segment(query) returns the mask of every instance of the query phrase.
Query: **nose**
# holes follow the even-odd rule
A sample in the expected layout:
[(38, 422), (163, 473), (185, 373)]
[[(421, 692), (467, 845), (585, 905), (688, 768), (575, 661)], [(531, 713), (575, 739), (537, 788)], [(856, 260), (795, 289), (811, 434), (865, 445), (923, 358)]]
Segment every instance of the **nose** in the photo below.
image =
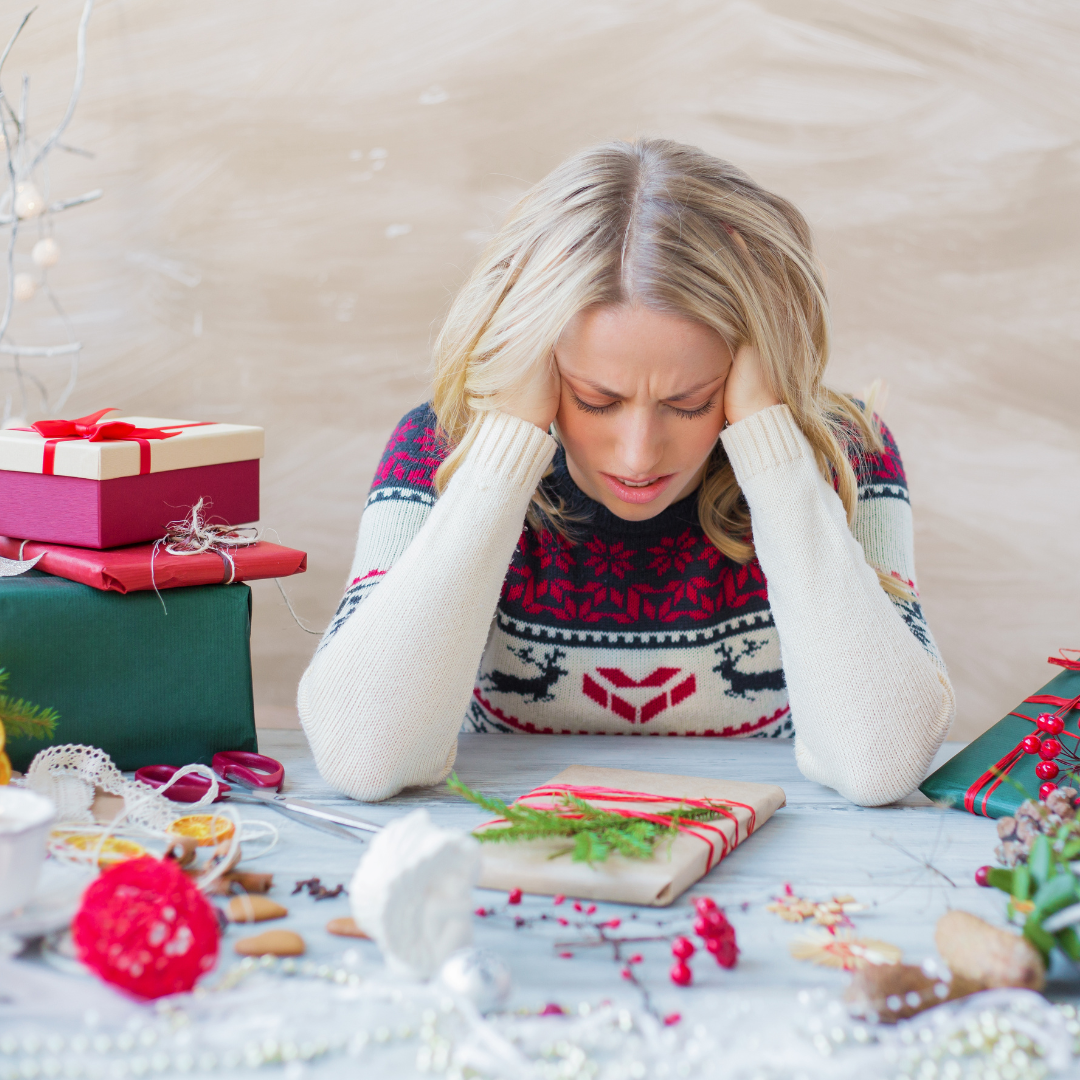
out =
[(656, 475), (664, 451), (661, 428), (653, 408), (626, 408), (619, 418), (618, 448), (621, 467), (624, 471), (619, 474), (625, 479), (640, 480)]

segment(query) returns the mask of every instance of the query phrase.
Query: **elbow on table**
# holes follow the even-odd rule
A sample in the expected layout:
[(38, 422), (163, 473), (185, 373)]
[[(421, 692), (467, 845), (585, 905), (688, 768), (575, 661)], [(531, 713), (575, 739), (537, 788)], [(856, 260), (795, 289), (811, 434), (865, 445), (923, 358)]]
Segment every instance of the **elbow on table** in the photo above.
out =
[[(911, 794), (923, 780), (950, 727), (955, 711), (953, 689), (944, 671), (935, 670), (934, 685), (926, 688), (926, 701), (910, 717), (908, 723), (899, 727), (883, 719), (870, 725), (870, 732), (849, 741), (847, 747), (836, 743), (826, 749), (812, 748), (797, 734), (795, 749), (796, 761), (804, 776), (834, 789), (850, 801), (865, 807), (885, 806), (896, 802)], [(882, 732), (890, 730), (892, 734), (885, 737)]]
[(318, 772), (327, 784), (349, 797), (361, 802), (379, 802), (397, 795), (407, 787), (437, 784), (448, 775), (456, 755), (456, 738), (448, 752), (440, 755), (430, 739), (424, 746), (418, 746), (403, 734), (383, 724), (322, 710), (306, 695), (302, 684), (298, 702), (300, 718)]

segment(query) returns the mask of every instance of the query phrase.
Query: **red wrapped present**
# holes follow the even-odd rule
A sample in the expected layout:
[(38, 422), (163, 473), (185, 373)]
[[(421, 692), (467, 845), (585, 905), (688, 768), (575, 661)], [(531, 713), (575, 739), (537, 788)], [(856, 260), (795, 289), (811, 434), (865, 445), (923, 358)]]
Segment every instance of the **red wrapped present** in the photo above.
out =
[(212, 504), (215, 521), (233, 526), (259, 518), (259, 461), (263, 452), (263, 429), (253, 426), (142, 417), (102, 420), (108, 409), (74, 420), (40, 421), (30, 427), (0, 430), (0, 534), (97, 549), (136, 544), (162, 537), (179, 509), (193, 505), (201, 498)]
[(218, 545), (212, 550), (197, 554), (175, 555), (151, 543), (105, 551), (0, 537), (0, 558), (29, 559), (42, 555), (35, 569), (107, 591), (127, 592), (188, 586), (236, 582), (295, 575), (306, 571), (306, 552), (263, 541), (240, 547)]

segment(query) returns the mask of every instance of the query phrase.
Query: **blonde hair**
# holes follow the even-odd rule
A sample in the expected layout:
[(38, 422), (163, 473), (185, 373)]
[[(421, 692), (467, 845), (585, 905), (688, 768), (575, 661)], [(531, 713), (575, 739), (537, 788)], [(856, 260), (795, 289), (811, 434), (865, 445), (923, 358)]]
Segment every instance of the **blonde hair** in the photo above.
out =
[[(733, 352), (746, 342), (753, 345), (776, 392), (808, 440), (822, 474), (835, 485), (851, 522), (857, 503), (857, 481), (847, 451), (853, 444), (877, 453), (883, 444), (869, 413), (821, 382), (829, 355), (829, 321), (824, 283), (806, 220), (790, 202), (763, 189), (737, 168), (692, 146), (657, 138), (601, 145), (573, 156), (533, 187), (516, 204), (455, 299), (436, 343), (433, 406), (442, 432), (452, 449), (435, 476), (436, 489), (443, 489), (467, 453), (485, 413), (499, 409), (514, 392), (542, 379), (564, 327), (579, 311), (597, 304), (637, 304), (697, 321), (717, 331)], [(705, 534), (720, 551), (741, 564), (753, 558), (749, 510), (719, 439), (708, 461), (698, 497), (698, 515)], [(566, 508), (549, 500), (541, 483), (530, 507), (529, 524), (568, 533)], [(887, 591), (906, 596), (896, 579), (877, 571)]]

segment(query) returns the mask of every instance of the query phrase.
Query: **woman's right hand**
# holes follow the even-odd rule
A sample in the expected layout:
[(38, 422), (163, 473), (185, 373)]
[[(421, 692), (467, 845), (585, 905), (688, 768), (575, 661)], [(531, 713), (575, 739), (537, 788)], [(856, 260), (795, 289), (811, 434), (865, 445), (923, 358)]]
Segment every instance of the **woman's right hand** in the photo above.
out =
[(547, 433), (555, 418), (561, 401), (561, 380), (555, 358), (551, 356), (547, 364), (538, 364), (531, 378), (510, 393), (499, 411), (531, 423)]

